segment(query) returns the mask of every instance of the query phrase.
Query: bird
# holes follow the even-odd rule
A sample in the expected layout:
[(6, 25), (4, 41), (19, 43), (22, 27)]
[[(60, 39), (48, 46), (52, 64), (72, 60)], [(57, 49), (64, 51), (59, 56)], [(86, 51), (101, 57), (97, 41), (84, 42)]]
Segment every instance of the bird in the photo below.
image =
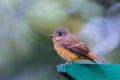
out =
[(60, 57), (67, 61), (66, 64), (76, 62), (74, 61), (81, 60), (89, 60), (96, 64), (98, 63), (94, 60), (97, 60), (103, 63), (107, 64), (107, 63), (106, 61), (99, 58), (94, 54), (92, 53), (90, 49), (86, 46), (84, 42), (83, 42), (72, 34), (71, 34), (69, 30), (64, 28), (58, 28), (60, 29), (56, 29), (50, 36), (51, 39), (52, 37), (54, 48)]

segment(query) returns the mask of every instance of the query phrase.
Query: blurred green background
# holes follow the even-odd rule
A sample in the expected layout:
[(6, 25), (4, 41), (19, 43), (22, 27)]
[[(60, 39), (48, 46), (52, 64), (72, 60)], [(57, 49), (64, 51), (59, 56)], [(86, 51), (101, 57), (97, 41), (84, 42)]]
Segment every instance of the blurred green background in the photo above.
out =
[(0, 80), (66, 80), (65, 78), (58, 73), (57, 73), (56, 69), (56, 65), (63, 63), (65, 63), (65, 61), (58, 56), (53, 48), (52, 40), (48, 37), (55, 29), (60, 28), (65, 28), (69, 29), (72, 33), (85, 42), (95, 54), (104, 59), (110, 63), (120, 63), (120, 25), (119, 20), (120, 22), (120, 17), (119, 13), (120, 11), (119, 0), (0, 0)]

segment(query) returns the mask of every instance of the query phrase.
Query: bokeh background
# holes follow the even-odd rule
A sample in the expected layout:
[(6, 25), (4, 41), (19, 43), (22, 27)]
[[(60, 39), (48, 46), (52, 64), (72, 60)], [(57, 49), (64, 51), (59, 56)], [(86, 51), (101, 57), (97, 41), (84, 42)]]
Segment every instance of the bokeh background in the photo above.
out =
[(119, 0), (0, 0), (0, 80), (66, 80), (65, 78), (58, 73), (57, 73), (56, 69), (56, 65), (63, 63), (65, 63), (65, 61), (59, 57), (56, 53), (53, 48), (52, 41), (48, 36), (56, 29), (59, 28), (66, 28), (70, 30), (70, 31), (84, 42), (85, 42), (88, 47), (93, 51), (93, 53), (109, 62), (110, 64), (120, 63), (120, 13), (120, 5)]

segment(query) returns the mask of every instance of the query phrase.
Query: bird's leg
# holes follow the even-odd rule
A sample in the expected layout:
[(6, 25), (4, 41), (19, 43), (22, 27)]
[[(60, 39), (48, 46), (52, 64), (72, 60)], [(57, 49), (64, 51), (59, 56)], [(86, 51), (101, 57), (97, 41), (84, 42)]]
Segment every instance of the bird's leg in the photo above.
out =
[(70, 62), (71, 61), (67, 61), (66, 64), (69, 64)]
[(72, 64), (74, 62), (70, 61), (67, 61), (66, 64)]

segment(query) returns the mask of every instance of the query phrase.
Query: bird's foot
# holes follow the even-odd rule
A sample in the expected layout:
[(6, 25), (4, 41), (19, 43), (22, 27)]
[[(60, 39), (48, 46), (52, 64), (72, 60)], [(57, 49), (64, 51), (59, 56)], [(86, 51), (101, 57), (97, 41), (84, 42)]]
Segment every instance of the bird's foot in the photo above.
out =
[(72, 64), (74, 62), (72, 61), (67, 61), (66, 64)]

